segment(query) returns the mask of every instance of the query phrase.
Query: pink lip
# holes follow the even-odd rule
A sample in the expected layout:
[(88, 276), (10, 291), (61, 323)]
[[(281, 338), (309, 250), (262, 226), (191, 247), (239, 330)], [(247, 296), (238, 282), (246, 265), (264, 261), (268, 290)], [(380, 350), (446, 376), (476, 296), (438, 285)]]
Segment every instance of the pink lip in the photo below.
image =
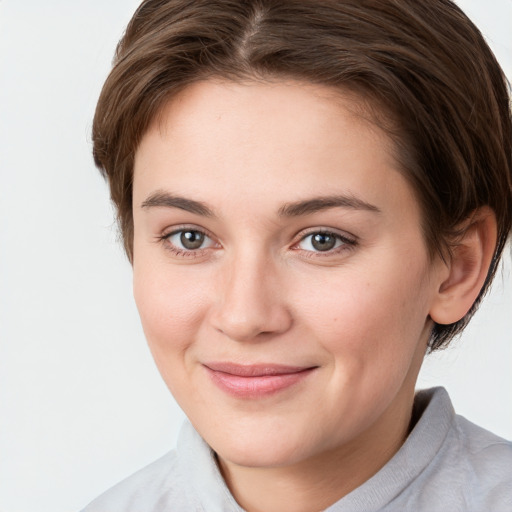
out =
[(271, 395), (290, 387), (307, 377), (317, 367), (301, 367), (271, 364), (242, 365), (226, 362), (212, 362), (212, 363), (203, 364), (213, 382), (222, 390), (233, 396), (241, 398), (260, 398)]

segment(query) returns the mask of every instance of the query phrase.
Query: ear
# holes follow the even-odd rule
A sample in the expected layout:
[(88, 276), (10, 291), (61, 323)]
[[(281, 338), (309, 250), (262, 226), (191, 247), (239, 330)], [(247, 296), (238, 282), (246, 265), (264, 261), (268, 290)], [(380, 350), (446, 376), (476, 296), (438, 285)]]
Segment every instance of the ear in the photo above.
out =
[(478, 296), (485, 282), (496, 244), (497, 236), (497, 225), (494, 213), (489, 207), (483, 207), (476, 210), (468, 221), (461, 238), (453, 249), (451, 257), (443, 270), (439, 288), (431, 305), (430, 316), (437, 324), (452, 324), (463, 318), (469, 310)]

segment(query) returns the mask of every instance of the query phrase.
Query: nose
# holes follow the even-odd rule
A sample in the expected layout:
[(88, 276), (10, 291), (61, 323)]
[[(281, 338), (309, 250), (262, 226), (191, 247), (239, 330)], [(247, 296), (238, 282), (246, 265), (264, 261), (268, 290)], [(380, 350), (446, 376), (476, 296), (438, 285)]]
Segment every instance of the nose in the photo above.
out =
[(216, 299), (211, 318), (213, 327), (234, 341), (244, 342), (268, 339), (276, 335), (286, 332), (292, 324), (292, 317), (286, 302), (285, 292), (280, 284), (279, 273), (275, 265), (271, 264), (267, 259), (253, 255), (245, 258), (241, 255), (235, 258), (221, 270), (217, 280)]

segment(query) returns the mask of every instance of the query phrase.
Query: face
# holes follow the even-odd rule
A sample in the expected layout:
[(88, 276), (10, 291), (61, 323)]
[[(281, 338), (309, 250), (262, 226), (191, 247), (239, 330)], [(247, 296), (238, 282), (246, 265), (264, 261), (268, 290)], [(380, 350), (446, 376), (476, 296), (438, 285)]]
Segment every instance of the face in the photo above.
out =
[(134, 177), (134, 291), (145, 334), (163, 379), (198, 431), (223, 460), (246, 466), (283, 466), (304, 461), (334, 450), (386, 439), (401, 413), (411, 408), (414, 386), (430, 330), (429, 311), (438, 286), (436, 266), (430, 263), (422, 234), (419, 208), (411, 188), (398, 170), (387, 135), (356, 115), (356, 101), (328, 88), (292, 82), (239, 84), (212, 81), (195, 84), (173, 99), (145, 135), (136, 154)]

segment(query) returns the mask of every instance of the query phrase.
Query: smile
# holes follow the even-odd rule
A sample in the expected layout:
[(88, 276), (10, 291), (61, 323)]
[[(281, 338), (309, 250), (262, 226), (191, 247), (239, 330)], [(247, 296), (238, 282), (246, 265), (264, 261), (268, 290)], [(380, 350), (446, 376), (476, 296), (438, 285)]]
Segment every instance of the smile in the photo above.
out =
[(318, 367), (300, 367), (270, 364), (244, 365), (224, 362), (203, 364), (206, 370), (214, 384), (228, 394), (240, 398), (262, 398), (284, 390), (300, 382), (313, 372)]

